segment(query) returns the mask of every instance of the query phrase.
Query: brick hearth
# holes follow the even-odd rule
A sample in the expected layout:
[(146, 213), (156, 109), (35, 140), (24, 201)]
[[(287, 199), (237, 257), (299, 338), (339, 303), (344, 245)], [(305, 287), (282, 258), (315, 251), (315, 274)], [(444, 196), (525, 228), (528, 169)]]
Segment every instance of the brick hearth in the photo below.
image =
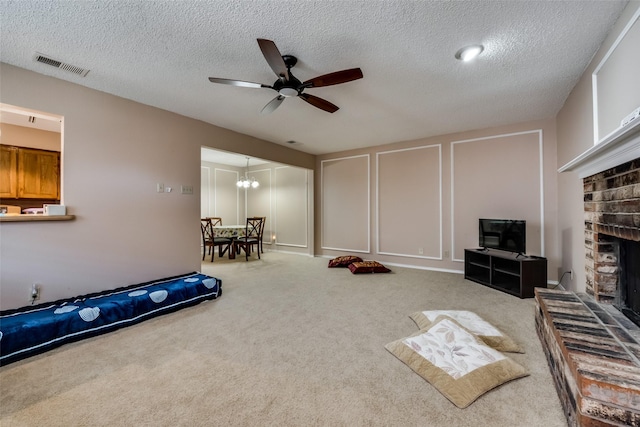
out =
[(590, 295), (535, 287), (536, 314), (535, 318), (537, 331), (545, 352), (569, 425), (594, 427), (609, 426), (640, 426), (640, 329), (611, 305), (597, 303)]

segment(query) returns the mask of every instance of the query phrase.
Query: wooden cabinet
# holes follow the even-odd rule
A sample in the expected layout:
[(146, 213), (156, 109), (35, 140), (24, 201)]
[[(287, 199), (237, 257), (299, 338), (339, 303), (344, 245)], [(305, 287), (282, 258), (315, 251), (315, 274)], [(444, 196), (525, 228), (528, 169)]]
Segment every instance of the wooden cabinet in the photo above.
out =
[(542, 257), (521, 255), (495, 250), (471, 249), (465, 249), (465, 278), (501, 291), (523, 298), (534, 298), (534, 287), (547, 287), (547, 259)]
[(9, 146), (1, 146), (2, 158), (0, 176), (0, 198), (47, 199), (59, 199), (60, 191), (60, 152)]
[(23, 198), (54, 199), (59, 199), (59, 163), (60, 153), (56, 152), (23, 148), (20, 148), (18, 152), (18, 197)]
[(17, 198), (17, 155), (18, 149), (15, 147), (1, 145), (0, 148), (0, 198)]

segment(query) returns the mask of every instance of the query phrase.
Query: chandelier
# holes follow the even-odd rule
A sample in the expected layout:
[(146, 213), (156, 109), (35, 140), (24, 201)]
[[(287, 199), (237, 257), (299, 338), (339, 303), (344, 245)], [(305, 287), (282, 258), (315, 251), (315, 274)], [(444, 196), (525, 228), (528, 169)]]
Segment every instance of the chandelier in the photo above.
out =
[(242, 188), (256, 188), (260, 186), (259, 182), (253, 178), (252, 176), (250, 180), (248, 177), (249, 161), (249, 157), (247, 157), (247, 164), (244, 177), (242, 177), (236, 182), (237, 187)]

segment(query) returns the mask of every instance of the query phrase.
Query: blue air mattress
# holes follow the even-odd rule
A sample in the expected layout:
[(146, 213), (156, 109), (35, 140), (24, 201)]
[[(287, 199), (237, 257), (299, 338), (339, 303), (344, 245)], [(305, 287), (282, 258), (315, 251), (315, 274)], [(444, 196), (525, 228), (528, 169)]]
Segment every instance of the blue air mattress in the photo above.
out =
[(209, 299), (214, 299), (221, 295), (222, 280), (195, 272), (186, 275), (173, 277), (64, 300), (0, 312), (0, 365), (4, 365), (48, 350), (66, 343), (101, 334), (134, 324), (150, 318), (196, 304)]

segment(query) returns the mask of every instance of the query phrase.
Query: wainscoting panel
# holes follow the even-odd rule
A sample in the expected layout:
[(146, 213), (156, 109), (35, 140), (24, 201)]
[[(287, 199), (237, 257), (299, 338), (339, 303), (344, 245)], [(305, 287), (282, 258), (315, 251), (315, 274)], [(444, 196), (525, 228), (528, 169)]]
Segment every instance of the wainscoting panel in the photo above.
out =
[(273, 233), (273, 222), (271, 200), (272, 185), (271, 184), (271, 169), (262, 169), (260, 170), (253, 170), (248, 173), (249, 178), (254, 178), (261, 184), (257, 189), (251, 188), (239, 191), (243, 194), (246, 190), (247, 208), (247, 216), (262, 216), (266, 217), (263, 241), (264, 244), (272, 244), (271, 237)]
[(369, 154), (321, 161), (321, 220), (322, 224), (321, 247), (327, 249), (366, 253), (370, 253), (370, 158)]
[(464, 248), (478, 247), (478, 218), (515, 219), (526, 221), (526, 250), (527, 254), (544, 256), (544, 235), (540, 225), (544, 223), (544, 203), (542, 181), (542, 130), (529, 131), (451, 142), (451, 150), (452, 220), (452, 253), (454, 261), (464, 261)]
[[(240, 215), (240, 192), (236, 185), (239, 175), (237, 171), (228, 170), (217, 168), (215, 170), (215, 212), (213, 216), (217, 216), (222, 218), (223, 224), (230, 225), (244, 223), (244, 219)], [(224, 201), (224, 203), (219, 203), (219, 201)]]
[(427, 146), (377, 153), (376, 193), (377, 223), (377, 253), (407, 257), (438, 259), (442, 259), (442, 158), (440, 145)]
[(277, 167), (275, 170), (275, 181), (276, 185), (275, 196), (275, 212), (276, 222), (275, 226), (276, 246), (308, 247), (308, 213), (307, 170), (294, 167)]
[(209, 189), (212, 184), (211, 179), (211, 167), (201, 166), (201, 218), (213, 216), (214, 208), (213, 197), (211, 197)]

